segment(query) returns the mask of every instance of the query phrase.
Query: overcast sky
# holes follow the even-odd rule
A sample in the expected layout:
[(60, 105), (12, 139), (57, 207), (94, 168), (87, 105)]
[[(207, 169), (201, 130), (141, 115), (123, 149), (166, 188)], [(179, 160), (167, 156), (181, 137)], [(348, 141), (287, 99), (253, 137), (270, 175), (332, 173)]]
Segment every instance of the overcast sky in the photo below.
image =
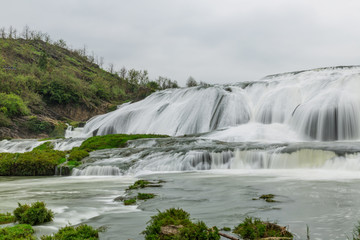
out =
[(360, 64), (360, 0), (333, 1), (329, 0), (202, 0), (31, 0), (0, 0), (1, 6), (0, 25), (6, 27), (13, 26), (21, 31), (26, 24), (32, 29), (49, 33), (53, 40), (64, 39), (68, 45), (78, 48), (86, 45), (89, 51), (94, 51), (96, 55), (104, 57), (106, 64), (113, 63), (118, 71), (122, 67), (148, 70), (152, 79), (158, 76), (169, 77), (183, 85), (191, 74), (196, 80), (211, 83), (227, 83), (256, 80), (270, 74), (328, 66)]

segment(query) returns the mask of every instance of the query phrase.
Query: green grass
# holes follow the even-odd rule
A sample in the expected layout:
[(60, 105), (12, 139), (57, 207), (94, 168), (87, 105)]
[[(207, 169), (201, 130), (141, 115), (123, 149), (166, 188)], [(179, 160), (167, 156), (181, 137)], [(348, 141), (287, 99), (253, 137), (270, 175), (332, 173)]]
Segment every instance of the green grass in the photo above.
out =
[(15, 217), (10, 213), (0, 213), (0, 224), (5, 224), (13, 222), (15, 222)]
[(282, 227), (276, 224), (277, 223), (264, 222), (257, 218), (247, 217), (246, 217), (244, 221), (237, 226), (233, 231), (234, 233), (239, 235), (240, 236), (244, 239), (249, 239), (249, 240), (265, 238), (274, 237), (286, 237), (292, 239), (293, 235), (289, 232), (286, 229), (286, 227)]
[(34, 240), (37, 239), (33, 236), (32, 235), (34, 232), (33, 227), (32, 229), (31, 225), (25, 224), (20, 224), (10, 227), (0, 228), (0, 240)]
[(154, 198), (156, 195), (151, 193), (138, 193), (137, 198), (139, 200), (146, 200)]
[(102, 149), (118, 148), (125, 147), (127, 143), (127, 141), (132, 140), (144, 138), (164, 138), (169, 136), (163, 135), (159, 135), (137, 134), (133, 135), (121, 134), (109, 134), (111, 135), (100, 136), (96, 136), (89, 138), (83, 142), (79, 148), (79, 149), (84, 150), (89, 152)]
[[(61, 162), (61, 159), (65, 158), (65, 152), (53, 150), (45, 150), (35, 149), (30, 152), (20, 153), (0, 153), (0, 176), (48, 176), (54, 175), (55, 171), (55, 167)], [(41, 148), (45, 146), (38, 146)]]
[(84, 224), (76, 227), (71, 226), (67, 226), (62, 228), (56, 233), (52, 235), (44, 236), (41, 237), (41, 240), (85, 240), (83, 239), (90, 240), (95, 240), (99, 239), (99, 232), (101, 232), (105, 230), (103, 229), (95, 229), (92, 227), (88, 225)]
[(124, 205), (132, 205), (136, 204), (136, 198), (131, 198), (129, 199), (125, 199), (124, 201)]
[(132, 185), (131, 185), (126, 189), (129, 190), (133, 190), (141, 188), (145, 188), (146, 187), (150, 184), (152, 183), (146, 180), (138, 180)]

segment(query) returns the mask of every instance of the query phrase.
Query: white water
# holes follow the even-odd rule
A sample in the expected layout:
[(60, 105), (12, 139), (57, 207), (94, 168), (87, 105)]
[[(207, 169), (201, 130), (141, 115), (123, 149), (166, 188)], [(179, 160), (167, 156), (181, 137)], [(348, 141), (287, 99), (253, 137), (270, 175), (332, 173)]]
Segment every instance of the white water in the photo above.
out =
[(276, 135), (284, 135), (286, 131), (290, 132), (289, 138), (281, 138), (280, 141), (317, 140), (325, 141), (340, 140), (358, 140), (360, 136), (360, 67), (352, 67), (350, 68), (330, 68), (270, 76), (260, 81), (229, 86), (198, 87), (178, 89), (171, 89), (155, 93), (143, 100), (138, 102), (121, 106), (116, 111), (93, 118), (77, 133), (73, 133), (73, 136), (82, 136), (103, 135), (113, 133), (155, 133), (176, 136), (209, 132), (218, 129), (239, 126), (243, 126), (243, 131), (248, 130), (248, 134), (241, 135), (241, 141), (252, 141), (251, 131), (261, 131), (267, 127), (263, 125), (276, 123), (284, 126), (275, 128), (271, 127), (270, 133), (261, 136), (261, 140), (266, 140)]
[[(94, 226), (111, 226), (101, 235), (101, 239), (144, 239), (139, 233), (145, 229), (146, 223), (157, 211), (172, 207), (180, 207), (190, 212), (193, 217), (212, 225), (233, 227), (247, 216), (255, 216), (265, 219), (278, 221), (282, 225), (288, 225), (296, 235), (296, 239), (306, 239), (306, 223), (310, 226), (311, 239), (346, 239), (359, 216), (360, 178), (360, 94), (360, 67), (340, 69), (326, 69), (271, 76), (257, 82), (204, 88), (175, 89), (158, 92), (139, 102), (122, 105), (114, 112), (91, 119), (84, 128), (68, 129), (66, 133), (67, 139), (51, 140), (57, 150), (67, 150), (80, 145), (86, 137), (111, 133), (153, 133), (174, 135), (195, 134), (195, 136), (175, 137), (160, 139), (145, 139), (130, 141), (125, 148), (93, 151), (82, 166), (74, 169), (71, 177), (27, 178), (2, 178), (0, 182), (1, 209), (11, 212), (19, 201), (45, 200), (56, 213), (55, 222), (35, 228), (38, 235), (51, 233), (66, 224), (89, 223)], [(111, 200), (123, 194), (126, 187), (134, 181), (134, 177), (165, 179), (164, 187), (150, 189), (157, 195), (156, 199), (140, 203), (140, 207), (128, 207)], [(0, 142), (0, 152), (26, 152), (43, 143), (36, 140), (5, 140)], [(266, 193), (274, 193), (279, 201), (272, 204), (252, 199)]]

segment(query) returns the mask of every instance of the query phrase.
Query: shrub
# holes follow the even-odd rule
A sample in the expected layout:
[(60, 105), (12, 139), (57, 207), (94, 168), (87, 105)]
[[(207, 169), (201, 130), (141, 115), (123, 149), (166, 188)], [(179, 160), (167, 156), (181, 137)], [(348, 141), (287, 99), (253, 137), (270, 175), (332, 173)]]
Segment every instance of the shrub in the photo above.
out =
[(274, 223), (266, 222), (264, 222), (257, 218), (247, 217), (246, 217), (244, 221), (235, 228), (233, 232), (237, 234), (243, 238), (244, 239), (251, 239), (249, 240), (256, 239), (274, 237), (286, 237), (293, 238), (292, 234), (286, 230), (286, 227), (282, 227)]
[(80, 148), (73, 148), (68, 158), (69, 161), (80, 161), (84, 158), (90, 155), (89, 154), (87, 151), (79, 149)]
[(26, 223), (31, 225), (35, 225), (43, 223), (52, 221), (53, 217), (53, 213), (51, 210), (47, 209), (45, 204), (46, 203), (37, 201), (37, 202), (32, 203), (30, 207), (28, 204), (20, 205), (22, 204), (18, 203), (19, 207), (14, 210), (14, 215), (15, 219), (21, 223)]
[(37, 239), (33, 236), (31, 235), (35, 232), (34, 231), (30, 225), (26, 224), (19, 224), (12, 227), (10, 227), (0, 228), (0, 240), (14, 240), (12, 239), (20, 240), (34, 240)]
[[(145, 239), (148, 240), (158, 239), (167, 240), (174, 239), (183, 240), (187, 239), (210, 240), (216, 240), (221, 239), (216, 228), (209, 230), (207, 226), (202, 222), (194, 223), (190, 221), (190, 214), (181, 209), (170, 208), (164, 212), (160, 212), (156, 215), (151, 217), (151, 219), (143, 234), (145, 234)], [(171, 231), (167, 231), (166, 228), (171, 228)]]
[(54, 127), (51, 123), (44, 121), (41, 120), (34, 116), (35, 117), (31, 117), (27, 122), (26, 125), (29, 130), (34, 133), (49, 133), (53, 131)]
[(17, 95), (13, 94), (0, 93), (0, 105), (1, 111), (9, 117), (25, 115), (31, 114), (27, 106), (22, 99), (22, 98)]
[(35, 149), (30, 152), (20, 153), (0, 153), (0, 176), (45, 176), (54, 175), (55, 171), (55, 168), (60, 160), (65, 157), (65, 153), (61, 151), (51, 150), (44, 151), (39, 149)]
[[(12, 123), (11, 120), (7, 117), (5, 113), (1, 111), (1, 107), (0, 109), (0, 127), (9, 127), (11, 124)], [(7, 108), (2, 107), (5, 109)]]
[(103, 232), (103, 229), (95, 229), (92, 227), (88, 225), (81, 225), (76, 227), (68, 226), (62, 228), (56, 233), (51, 236), (43, 236), (42, 235), (41, 240), (66, 240), (64, 239), (73, 240), (81, 240), (85, 239), (90, 240), (94, 240), (99, 239), (99, 232)]
[(53, 212), (51, 210), (47, 209), (45, 204), (46, 203), (37, 201), (37, 202), (32, 203), (30, 207), (28, 204), (20, 205), (22, 204), (18, 203), (18, 209), (17, 207), (14, 211), (15, 220), (22, 224), (25, 223), (25, 224), (36, 225), (52, 221), (54, 216)]
[(10, 213), (0, 213), (0, 224), (6, 224), (8, 223), (15, 222), (15, 217)]

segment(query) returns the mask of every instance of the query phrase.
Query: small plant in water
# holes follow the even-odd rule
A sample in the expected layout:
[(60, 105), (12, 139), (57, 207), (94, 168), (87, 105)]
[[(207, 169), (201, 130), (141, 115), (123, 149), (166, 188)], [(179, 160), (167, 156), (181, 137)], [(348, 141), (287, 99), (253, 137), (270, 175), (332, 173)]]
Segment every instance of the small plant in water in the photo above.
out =
[(62, 228), (56, 233), (52, 235), (44, 236), (41, 237), (41, 240), (67, 240), (65, 239), (72, 240), (81, 240), (85, 239), (90, 240), (94, 240), (99, 239), (99, 232), (103, 232), (105, 230), (104, 228), (94, 229), (94, 228), (90, 226), (85, 224), (86, 225), (82, 225), (75, 227), (71, 226), (67, 226)]
[(132, 205), (136, 204), (136, 198), (132, 198), (124, 200), (124, 205)]
[(0, 224), (6, 224), (8, 223), (15, 222), (15, 217), (10, 213), (0, 213)]
[(47, 222), (49, 222), (53, 220), (54, 215), (52, 211), (46, 208), (46, 206), (44, 202), (38, 202), (31, 203), (31, 207), (27, 204), (22, 205), (18, 202), (18, 208), (15, 209), (13, 213), (14, 213), (15, 220), (22, 224), (24, 223), (27, 224), (34, 225), (41, 224)]
[(261, 199), (262, 199), (266, 201), (267, 202), (276, 202), (274, 199), (275, 195), (273, 194), (264, 194), (266, 195), (262, 195), (258, 198)]
[(25, 224), (20, 224), (10, 227), (8, 227), (0, 228), (0, 239), (3, 240), (28, 240), (35, 240), (37, 239), (33, 236), (32, 235), (34, 232), (33, 227), (32, 229), (31, 225)]
[(151, 199), (155, 197), (155, 194), (149, 193), (138, 193), (137, 198), (139, 200), (144, 200)]
[(152, 183), (146, 180), (139, 180), (137, 181), (132, 185), (131, 185), (126, 189), (129, 190), (133, 190), (141, 188), (144, 188), (151, 184)]
[(148, 225), (143, 233), (146, 240), (152, 240), (156, 239), (167, 240), (184, 240), (188, 239), (207, 240), (219, 240), (220, 236), (216, 227), (210, 229), (206, 226), (204, 222), (200, 222), (194, 223), (190, 220), (190, 214), (181, 209), (170, 208), (164, 212), (160, 212), (156, 215), (151, 217), (151, 219), (148, 223)]
[(240, 236), (244, 239), (249, 239), (249, 240), (265, 238), (276, 237), (281, 237), (284, 239), (293, 239), (293, 235), (289, 232), (286, 229), (286, 227), (282, 227), (276, 224), (277, 223), (264, 222), (257, 218), (247, 217), (246, 217), (244, 221), (236, 227), (233, 231), (234, 233), (239, 235)]

